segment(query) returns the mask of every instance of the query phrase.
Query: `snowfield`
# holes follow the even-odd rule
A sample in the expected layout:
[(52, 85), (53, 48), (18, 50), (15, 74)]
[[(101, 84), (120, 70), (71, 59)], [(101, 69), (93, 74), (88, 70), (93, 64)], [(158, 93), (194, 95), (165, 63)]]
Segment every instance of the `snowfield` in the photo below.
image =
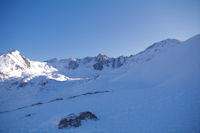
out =
[[(125, 57), (111, 58), (101, 54), (95, 57), (88, 57), (81, 59), (54, 59), (44, 62), (38, 62), (32, 61), (22, 56), (17, 50), (0, 56), (0, 133), (200, 133), (200, 38), (200, 34), (182, 42), (173, 39), (169, 39), (155, 43), (142, 52), (133, 56)], [(98, 120), (94, 121), (87, 120), (82, 122), (81, 126), (62, 129), (58, 129), (59, 122), (70, 114), (77, 114), (86, 111), (90, 111), (98, 117)]]

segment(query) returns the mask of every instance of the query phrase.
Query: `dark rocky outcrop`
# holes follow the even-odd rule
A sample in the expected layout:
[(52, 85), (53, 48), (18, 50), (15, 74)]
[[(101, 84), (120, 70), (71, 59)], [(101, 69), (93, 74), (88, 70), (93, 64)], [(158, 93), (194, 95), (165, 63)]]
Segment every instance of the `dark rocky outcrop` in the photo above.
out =
[(101, 71), (107, 67), (110, 67), (114, 69), (114, 68), (118, 68), (122, 66), (126, 61), (128, 57), (124, 56), (120, 56), (116, 58), (111, 58), (103, 54), (98, 54), (97, 56), (93, 57), (86, 57), (82, 59), (74, 58), (76, 59), (71, 58), (67, 59), (63, 59), (59, 60), (58, 59), (54, 59), (47, 61), (48, 63), (52, 65), (56, 68), (59, 69), (59, 68), (56, 64), (60, 63), (65, 69), (74, 70), (78, 68), (83, 65), (85, 65), (85, 67), (90, 67), (90, 64), (87, 64), (92, 62), (92, 69), (99, 71)]
[(126, 61), (126, 60), (128, 57), (121, 56), (117, 58), (110, 58), (104, 55), (98, 55), (96, 58), (96, 62), (93, 66), (93, 67), (95, 70), (99, 70), (100, 71), (104, 69), (104, 67), (107, 67), (112, 66), (112, 68), (118, 68), (122, 66)]
[(97, 116), (96, 116), (92, 113), (88, 111), (84, 112), (81, 112), (79, 117), (81, 121), (82, 120), (98, 120)]
[(126, 57), (121, 56), (117, 58), (117, 67), (121, 67), (126, 61)]
[(24, 61), (28, 69), (29, 68), (31, 67), (31, 64), (29, 60), (20, 54)]
[(95, 70), (102, 70), (103, 68), (103, 63), (99, 63), (101, 62), (94, 64), (93, 67)]
[(104, 67), (105, 66), (109, 67), (111, 62), (111, 59), (105, 55), (100, 54), (96, 57), (95, 58), (95, 62), (97, 63), (93, 64), (93, 68), (96, 70), (97, 70), (101, 71)]
[(96, 116), (92, 113), (88, 111), (84, 111), (86, 112), (82, 112), (78, 114), (80, 115), (70, 114), (65, 118), (60, 121), (58, 125), (58, 129), (70, 128), (77, 127), (81, 126), (81, 125), (83, 121), (94, 120), (98, 120), (97, 116)]

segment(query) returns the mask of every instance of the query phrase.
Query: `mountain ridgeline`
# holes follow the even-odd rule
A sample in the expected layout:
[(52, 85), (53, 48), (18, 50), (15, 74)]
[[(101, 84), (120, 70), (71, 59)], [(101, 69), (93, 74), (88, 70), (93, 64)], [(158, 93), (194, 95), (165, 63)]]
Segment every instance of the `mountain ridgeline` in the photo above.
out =
[(177, 40), (173, 39), (168, 39), (155, 43), (143, 51), (135, 55), (125, 56), (120, 56), (116, 58), (109, 57), (103, 54), (98, 54), (97, 56), (93, 57), (86, 57), (81, 59), (77, 58), (61, 59), (53, 58), (55, 59), (47, 60), (46, 62), (57, 69), (63, 74), (65, 74), (70, 77), (78, 77), (76, 76), (89, 77), (94, 76), (102, 73), (102, 71), (111, 71), (115, 69), (119, 68), (126, 64), (135, 63), (143, 63), (150, 60), (158, 55), (164, 51), (165, 51), (180, 44), (181, 42)]
[(32, 61), (25, 57), (17, 50), (4, 54), (0, 56), (0, 132), (5, 133), (27, 133), (31, 132), (38, 133), (54, 133), (58, 132), (77, 133), (128, 133), (132, 132), (141, 133), (200, 133), (200, 117), (199, 113), (200, 107), (200, 51), (200, 34), (185, 41), (180, 41), (173, 39), (168, 39), (155, 43), (136, 55), (126, 56), (122, 56), (114, 58), (101, 54), (94, 57), (87, 57), (80, 59), (52, 59), (44, 62)]
[(72, 78), (83, 77), (81, 78), (93, 77), (99, 75), (104, 71), (111, 71), (115, 69), (119, 68), (126, 64), (134, 63), (139, 64), (137, 63), (142, 63), (148, 61), (157, 56), (162, 52), (165, 51), (170, 48), (176, 46), (181, 43), (180, 42), (180, 41), (173, 39), (168, 39), (156, 43), (152, 45), (145, 50), (139, 53), (139, 54), (128, 56), (120, 56), (116, 58), (112, 58), (107, 56), (103, 54), (100, 54), (94, 57), (86, 57), (82, 59), (77, 59), (79, 58), (73, 59), (74, 58), (64, 59), (58, 59), (56, 58), (42, 62), (32, 61), (22, 55), (19, 51), (15, 50), (7, 53), (0, 56), (0, 80), (2, 81), (6, 79), (13, 78), (17, 78), (41, 76), (46, 76), (50, 74), (58, 74), (58, 73), (65, 76), (66, 77), (74, 77)]

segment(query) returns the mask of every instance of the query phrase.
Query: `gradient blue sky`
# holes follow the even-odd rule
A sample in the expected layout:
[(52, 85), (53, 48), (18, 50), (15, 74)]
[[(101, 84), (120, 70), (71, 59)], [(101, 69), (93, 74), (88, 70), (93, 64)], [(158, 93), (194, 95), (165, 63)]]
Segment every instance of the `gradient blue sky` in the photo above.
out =
[(0, 0), (0, 53), (4, 53), (11, 50), (15, 49), (19, 50), (22, 54), (31, 59), (41, 61), (56, 57), (61, 58), (77, 57), (94, 56), (100, 53), (115, 57), (117, 56), (135, 54), (143, 50), (154, 42), (169, 38), (175, 38), (180, 40), (184, 40), (197, 34), (200, 33), (200, 0), (170, 0), (166, 1), (158, 0), (126, 0), (101, 0), (103, 1), (97, 0), (45, 0)]

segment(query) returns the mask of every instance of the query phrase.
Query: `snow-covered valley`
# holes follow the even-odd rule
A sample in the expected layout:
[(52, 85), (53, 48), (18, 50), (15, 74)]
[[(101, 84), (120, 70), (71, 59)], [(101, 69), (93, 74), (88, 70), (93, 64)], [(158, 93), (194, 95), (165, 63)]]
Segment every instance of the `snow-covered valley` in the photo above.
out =
[[(129, 56), (121, 56), (117, 58), (112, 58), (102, 54), (92, 57), (88, 57), (81, 59), (52, 59), (44, 62), (32, 61), (22, 55), (17, 50), (0, 55), (0, 133), (60, 133), (64, 132), (68, 133), (190, 133), (200, 133), (200, 71), (200, 35), (197, 35), (183, 42), (173, 39), (169, 39), (157, 42), (138, 54)], [(79, 127), (59, 129), (58, 125), (60, 121), (72, 113), (77, 114), (86, 111), (90, 111), (99, 118), (95, 121), (84, 120)]]

